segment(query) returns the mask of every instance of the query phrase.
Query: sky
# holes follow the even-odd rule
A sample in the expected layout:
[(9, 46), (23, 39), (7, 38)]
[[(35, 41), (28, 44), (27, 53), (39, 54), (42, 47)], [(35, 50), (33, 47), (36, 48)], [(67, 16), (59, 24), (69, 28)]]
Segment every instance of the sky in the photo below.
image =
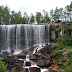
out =
[(25, 11), (26, 12), (30, 15), (32, 13), (35, 15), (36, 12), (42, 12), (42, 10), (45, 10), (49, 12), (51, 9), (55, 9), (56, 7), (60, 8), (60, 7), (64, 8), (67, 4), (68, 6), (72, 0), (0, 0), (0, 7), (1, 5), (6, 6), (6, 5), (10, 8), (11, 12), (13, 10), (16, 12), (21, 11), (22, 15)]

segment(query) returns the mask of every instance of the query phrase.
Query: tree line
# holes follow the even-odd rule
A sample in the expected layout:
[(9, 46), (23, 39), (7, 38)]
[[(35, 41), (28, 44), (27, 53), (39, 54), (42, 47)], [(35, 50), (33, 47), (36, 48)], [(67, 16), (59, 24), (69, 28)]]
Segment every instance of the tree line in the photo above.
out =
[(55, 10), (51, 9), (53, 10), (50, 10), (50, 17), (51, 21), (56, 21), (60, 19), (62, 21), (67, 21), (69, 17), (69, 21), (71, 21), (72, 19), (71, 20), (72, 10), (72, 3), (71, 1), (70, 5), (65, 6), (65, 8), (58, 8), (57, 6)]
[(50, 22), (50, 17), (49, 19), (48, 12), (44, 10), (43, 9), (43, 14), (40, 12), (36, 12), (36, 16), (35, 16), (31, 13), (29, 17), (27, 13), (28, 12), (24, 12), (23, 16), (22, 16), (20, 11), (17, 12), (17, 13), (14, 11), (10, 11), (10, 9), (8, 7), (8, 6), (3, 7), (5, 6), (0, 6), (0, 24), (2, 25), (3, 24), (7, 25), (8, 24), (31, 24), (35, 22), (36, 20), (38, 24), (39, 23), (46, 23)]
[[(28, 13), (27, 15), (27, 12), (24, 12), (23, 16), (22, 16), (20, 11), (17, 12), (17, 13), (14, 11), (10, 11), (10, 8), (9, 10), (8, 6), (3, 7), (5, 6), (0, 6), (0, 24), (2, 25), (3, 24), (7, 24), (5, 25), (10, 24), (30, 24), (35, 23), (36, 20), (38, 24), (39, 23), (49, 23), (51, 21), (55, 21), (59, 19), (61, 20), (61, 21), (65, 19), (65, 22), (69, 16), (71, 21), (71, 17), (70, 17), (72, 13), (72, 1), (71, 4), (66, 6), (64, 9), (62, 8), (55, 7), (57, 8), (54, 10), (53, 9), (49, 11), (51, 12), (49, 13), (45, 10), (43, 10), (41, 14), (41, 12), (36, 12), (36, 13), (35, 17), (32, 12), (29, 17)], [(50, 16), (49, 17), (49, 15), (50, 15)]]

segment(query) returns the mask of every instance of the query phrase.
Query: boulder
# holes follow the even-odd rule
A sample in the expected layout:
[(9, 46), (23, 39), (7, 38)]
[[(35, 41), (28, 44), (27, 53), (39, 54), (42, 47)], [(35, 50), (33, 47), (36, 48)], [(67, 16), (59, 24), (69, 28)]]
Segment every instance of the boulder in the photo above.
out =
[(53, 63), (53, 61), (47, 60), (46, 61), (46, 67), (50, 67)]
[(30, 72), (41, 72), (40, 68), (36, 67), (31, 67), (29, 68)]
[(46, 60), (39, 60), (38, 59), (37, 66), (41, 67), (45, 67), (46, 65)]
[(16, 63), (18, 63), (23, 66), (24, 62), (24, 60), (17, 60)]
[(14, 50), (11, 50), (11, 54), (15, 53), (14, 52)]
[(23, 71), (23, 65), (22, 67), (19, 63), (15, 63), (14, 65), (18, 71)]
[(9, 54), (6, 50), (6, 52), (3, 52), (0, 56), (1, 57), (5, 58), (4, 59), (8, 58), (6, 57), (10, 55)]
[(0, 60), (3, 61), (4, 61), (4, 58), (2, 57), (0, 57)]
[(37, 57), (35, 55), (31, 55), (30, 58), (30, 60), (37, 60)]
[(27, 58), (26, 57), (26, 55), (22, 54), (18, 54), (18, 56), (16, 57), (23, 59)]
[(31, 62), (27, 61), (26, 63), (25, 61), (25, 66), (31, 66)]
[(22, 72), (28, 72), (28, 69), (26, 68), (24, 68)]
[(16, 57), (12, 56), (9, 56), (4, 60), (8, 63), (14, 64), (18, 59)]
[(24, 63), (24, 60), (17, 60), (16, 63)]

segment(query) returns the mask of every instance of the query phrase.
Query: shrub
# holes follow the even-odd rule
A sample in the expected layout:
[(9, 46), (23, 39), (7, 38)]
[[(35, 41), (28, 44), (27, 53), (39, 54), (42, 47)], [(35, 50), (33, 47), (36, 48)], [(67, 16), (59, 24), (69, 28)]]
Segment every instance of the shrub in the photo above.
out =
[(4, 62), (0, 61), (0, 72), (6, 72), (6, 65), (5, 67)]
[(53, 50), (54, 50), (58, 48), (58, 46), (59, 45), (55, 44), (51, 47), (52, 49)]
[(13, 72), (17, 72), (15, 68), (14, 68), (10, 71)]
[(66, 72), (72, 72), (72, 65), (67, 65), (64, 70)]

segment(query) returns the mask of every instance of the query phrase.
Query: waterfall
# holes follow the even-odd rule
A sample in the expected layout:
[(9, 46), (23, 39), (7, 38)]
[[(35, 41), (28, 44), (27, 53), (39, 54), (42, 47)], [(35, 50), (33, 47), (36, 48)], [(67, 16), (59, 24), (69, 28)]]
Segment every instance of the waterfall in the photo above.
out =
[(27, 49), (31, 47), (32, 46), (39, 44), (44, 44), (49, 42), (50, 40), (50, 25), (37, 25), (23, 24), (18, 24), (14, 25), (0, 25), (0, 50), (5, 50), (9, 49), (12, 50), (10, 49), (16, 50)]

